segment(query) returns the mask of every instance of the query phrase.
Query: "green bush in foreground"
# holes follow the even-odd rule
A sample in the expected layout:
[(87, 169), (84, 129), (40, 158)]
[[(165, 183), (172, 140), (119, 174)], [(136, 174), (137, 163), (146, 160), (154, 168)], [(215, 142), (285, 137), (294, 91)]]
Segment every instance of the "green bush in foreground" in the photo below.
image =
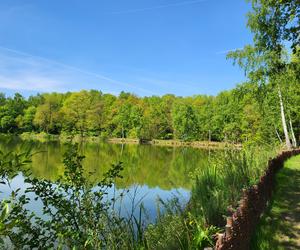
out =
[[(19, 249), (27, 249), (38, 248), (46, 249), (50, 248), (85, 249), (134, 249), (135, 245), (139, 245), (139, 239), (141, 238), (136, 230), (138, 226), (143, 226), (139, 222), (133, 215), (127, 220), (119, 216), (113, 209), (117, 197), (108, 198), (108, 189), (112, 187), (116, 178), (121, 178), (120, 171), (123, 169), (120, 163), (115, 165), (105, 174), (103, 178), (96, 186), (89, 183), (83, 174), (83, 169), (82, 164), (83, 156), (78, 155), (76, 146), (71, 146), (65, 155), (64, 161), (65, 169), (64, 175), (60, 179), (53, 183), (46, 180), (40, 180), (29, 177), (25, 179), (29, 186), (23, 195), (18, 190), (12, 191), (10, 200), (1, 203), (0, 210), (3, 210), (3, 216), (1, 216), (0, 225), (1, 228), (0, 235), (3, 244), (7, 247), (13, 247)], [(35, 199), (42, 203), (42, 218), (29, 211), (26, 207), (30, 200), (26, 194), (30, 192), (35, 194)], [(2, 168), (2, 175), (3, 179), (2, 184), (8, 184), (9, 180), (7, 177), (10, 172), (7, 168)], [(8, 225), (13, 225), (13, 230), (9, 230)], [(12, 165), (13, 161), (8, 161), (8, 165)], [(8, 206), (11, 208), (8, 213)]]

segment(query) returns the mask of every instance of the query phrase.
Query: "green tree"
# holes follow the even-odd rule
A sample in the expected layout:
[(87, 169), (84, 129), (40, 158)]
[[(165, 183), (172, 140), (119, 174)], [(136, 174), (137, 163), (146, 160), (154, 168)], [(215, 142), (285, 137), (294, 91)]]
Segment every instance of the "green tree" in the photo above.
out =
[(147, 97), (144, 98), (144, 112), (143, 125), (141, 129), (141, 137), (147, 139), (171, 139), (173, 131), (172, 124), (171, 110), (174, 99), (172, 95), (166, 95), (161, 98), (157, 96)]
[(277, 90), (283, 131), (285, 138), (286, 147), (290, 149), (291, 145), (286, 116), (286, 108), (284, 103), (282, 82), (285, 82), (284, 76), (291, 63), (284, 57), (285, 53), (287, 41), (291, 42), (291, 47), (296, 54), (299, 42), (299, 13), (300, 9), (298, 0), (277, 1), (273, 0), (269, 1), (263, 0), (252, 0), (252, 10), (248, 15), (248, 26), (254, 35), (254, 46), (245, 46), (243, 50), (228, 53), (228, 58), (233, 58), (246, 72), (251, 82), (261, 86), (267, 83), (272, 84)]
[(91, 104), (89, 110), (85, 111), (87, 112), (87, 122), (88, 130), (94, 135), (100, 135), (103, 130), (104, 126), (105, 118), (105, 112), (104, 107), (105, 109), (102, 92), (100, 91), (95, 90), (91, 90), (90, 92)]
[(17, 117), (24, 114), (23, 113), (23, 112), (26, 107), (26, 101), (23, 97), (23, 96), (18, 93), (16, 93), (13, 98), (8, 98), (4, 101), (4, 96), (2, 96), (2, 100), (3, 104), (0, 108), (0, 120), (1, 130), (4, 132), (17, 132)]
[(80, 133), (82, 137), (87, 132), (88, 126), (88, 117), (89, 111), (91, 107), (92, 102), (91, 101), (91, 96), (88, 91), (83, 90), (79, 92), (70, 93), (72, 94), (68, 97), (67, 97), (63, 104), (62, 110), (64, 117), (64, 121), (65, 129), (69, 131), (75, 130), (75, 131)]
[(199, 135), (199, 129), (197, 117), (194, 110), (192, 106), (183, 102), (175, 102), (172, 111), (173, 125), (176, 138), (178, 138), (182, 140), (197, 140)]
[(42, 104), (37, 107), (34, 119), (33, 121), (34, 125), (38, 126), (41, 130), (46, 132), (47, 133), (59, 133), (61, 129), (62, 124), (61, 123), (61, 117), (60, 112), (59, 112), (62, 105), (63, 98), (63, 94), (54, 93), (50, 93), (52, 94), (44, 94), (43, 97), (44, 100)]
[(24, 110), (24, 114), (23, 116), (19, 115), (17, 118), (17, 121), (19, 129), (29, 132), (34, 131), (35, 129), (34, 122), (33, 122), (34, 120), (37, 108), (33, 106), (29, 106), (28, 108)]

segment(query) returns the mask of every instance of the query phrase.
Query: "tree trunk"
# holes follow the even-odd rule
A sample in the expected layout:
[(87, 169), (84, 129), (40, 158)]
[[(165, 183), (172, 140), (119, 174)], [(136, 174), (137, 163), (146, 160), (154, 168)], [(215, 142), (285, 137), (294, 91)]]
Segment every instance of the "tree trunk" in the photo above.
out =
[(124, 146), (124, 142), (122, 142), (121, 147), (121, 157), (123, 154)]
[(292, 143), (293, 147), (297, 147), (297, 143), (295, 135), (293, 129), (291, 118), (289, 116), (289, 122), (290, 128), (292, 139)]
[(279, 85), (278, 87), (278, 93), (280, 104), (281, 117), (283, 129), (284, 134), (286, 143), (286, 147), (289, 149), (293, 148), (292, 147), (289, 136), (287, 126), (285, 115), (283, 102), (282, 97), (281, 91)]
[(278, 138), (281, 144), (283, 143), (283, 142), (278, 132), (276, 127), (274, 126), (275, 127), (275, 131)]
[(124, 129), (122, 124), (122, 129), (121, 133), (122, 133), (121, 137), (124, 138)]

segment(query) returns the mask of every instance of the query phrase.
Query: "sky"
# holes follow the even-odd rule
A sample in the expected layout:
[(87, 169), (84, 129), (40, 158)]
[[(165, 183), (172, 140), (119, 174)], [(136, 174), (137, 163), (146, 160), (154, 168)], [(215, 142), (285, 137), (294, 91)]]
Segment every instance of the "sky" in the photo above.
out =
[(106, 93), (118, 94), (122, 91), (134, 93), (140, 96), (161, 95), (169, 93), (181, 96), (200, 94), (214, 95), (223, 90), (230, 89), (245, 80), (243, 71), (226, 59), (226, 52), (238, 49), (251, 42), (252, 36), (246, 27), (246, 14), (251, 8), (244, 0), (50, 0), (0, 0), (0, 91), (10, 95), (17, 91), (25, 96), (38, 93), (76, 91), (83, 89), (96, 89)]

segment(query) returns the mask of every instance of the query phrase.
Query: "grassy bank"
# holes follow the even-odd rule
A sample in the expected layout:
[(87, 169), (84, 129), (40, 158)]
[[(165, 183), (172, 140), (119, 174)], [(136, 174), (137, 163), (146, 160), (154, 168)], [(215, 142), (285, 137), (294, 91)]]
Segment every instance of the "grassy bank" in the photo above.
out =
[(288, 160), (285, 164), (284, 168), (280, 171), (276, 177), (276, 188), (272, 200), (269, 205), (268, 209), (262, 218), (260, 223), (252, 240), (251, 249), (257, 250), (280, 249), (300, 249), (300, 212), (299, 208), (300, 198), (300, 155)]
[(88, 142), (100, 142), (105, 140), (105, 138), (94, 136), (85, 136), (83, 137), (77, 134), (76, 135), (66, 134), (62, 134), (58, 135), (48, 134), (43, 132), (39, 133), (32, 133), (26, 132), (19, 135), (18, 136), (23, 140), (28, 140), (44, 142), (51, 141), (60, 141), (64, 143), (66, 142), (70, 142), (71, 140), (76, 143), (79, 143), (83, 141)]

